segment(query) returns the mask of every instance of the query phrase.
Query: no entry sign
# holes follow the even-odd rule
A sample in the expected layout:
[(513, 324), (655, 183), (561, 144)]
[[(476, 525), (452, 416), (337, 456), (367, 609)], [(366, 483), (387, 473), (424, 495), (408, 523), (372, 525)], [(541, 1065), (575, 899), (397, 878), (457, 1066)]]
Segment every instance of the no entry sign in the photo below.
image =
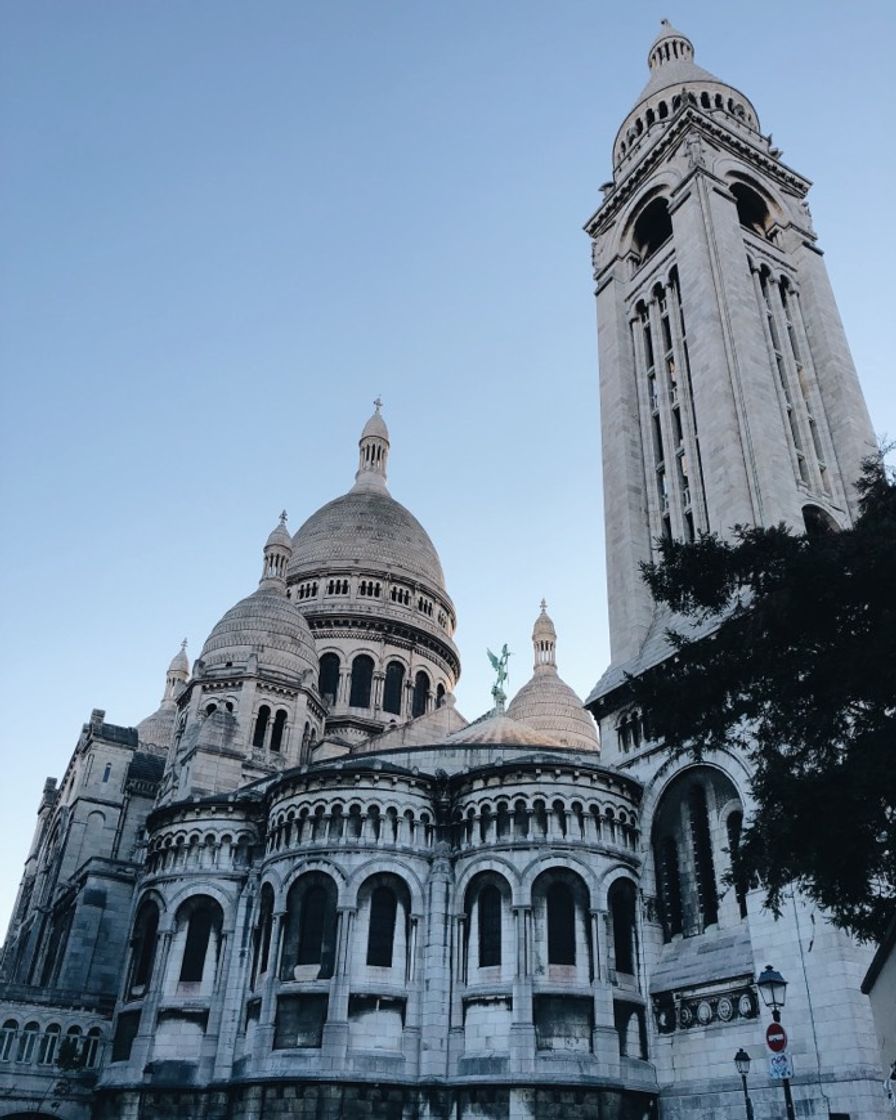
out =
[(768, 1026), (766, 1033), (766, 1040), (769, 1050), (775, 1053), (783, 1053), (786, 1049), (788, 1040), (784, 1027), (777, 1023), (773, 1023)]

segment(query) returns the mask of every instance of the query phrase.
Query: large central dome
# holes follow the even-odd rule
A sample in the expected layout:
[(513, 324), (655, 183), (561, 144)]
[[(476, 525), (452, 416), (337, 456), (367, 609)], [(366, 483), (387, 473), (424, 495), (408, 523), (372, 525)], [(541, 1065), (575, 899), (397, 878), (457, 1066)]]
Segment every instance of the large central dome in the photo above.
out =
[(357, 484), (351, 491), (325, 505), (305, 521), (293, 538), (293, 555), (289, 571), (291, 577), (301, 575), (304, 571), (342, 564), (392, 572), (412, 580), (421, 580), (439, 590), (444, 590), (444, 575), (438, 555), (427, 533), (415, 517), (385, 490)]
[(327, 707), (327, 732), (358, 742), (387, 728), (418, 717), (441, 705), (453, 690), (461, 669), (453, 635), (456, 623), (454, 607), (446, 590), (442, 566), (430, 537), (413, 514), (390, 495), (385, 480), (391, 440), (377, 400), (376, 410), (362, 429), (354, 487), (313, 513), (294, 535), (287, 579), (290, 597), (308, 620), (320, 660), (319, 692)]

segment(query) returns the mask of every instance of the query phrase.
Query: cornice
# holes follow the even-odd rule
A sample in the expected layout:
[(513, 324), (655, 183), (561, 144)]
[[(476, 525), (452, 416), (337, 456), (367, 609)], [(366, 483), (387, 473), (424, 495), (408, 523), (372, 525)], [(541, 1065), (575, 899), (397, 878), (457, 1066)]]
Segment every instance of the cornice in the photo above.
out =
[(724, 150), (748, 160), (778, 184), (802, 197), (808, 192), (811, 182), (771, 156), (688, 104), (678, 114), (599, 208), (585, 223), (584, 230), (593, 238), (599, 235), (617, 216), (619, 212), (663, 160), (669, 157), (682, 141), (686, 132), (691, 129), (716, 142)]

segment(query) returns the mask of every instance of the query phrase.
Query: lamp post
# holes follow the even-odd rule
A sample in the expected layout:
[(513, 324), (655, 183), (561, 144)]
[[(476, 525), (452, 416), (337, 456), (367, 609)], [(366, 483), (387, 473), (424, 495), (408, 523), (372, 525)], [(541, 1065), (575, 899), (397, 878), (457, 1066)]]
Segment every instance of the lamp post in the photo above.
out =
[(749, 1095), (747, 1087), (747, 1075), (749, 1072), (751, 1060), (749, 1054), (741, 1047), (736, 1054), (734, 1060), (737, 1070), (741, 1077), (745, 1102), (747, 1120), (753, 1120), (754, 1116), (752, 1102)]
[[(767, 964), (765, 969), (758, 977), (756, 982), (765, 1005), (771, 1009), (773, 1021), (778, 1025), (781, 1021), (780, 1009), (785, 1003), (787, 982), (780, 973)], [(784, 1091), (787, 1116), (788, 1120), (796, 1120), (795, 1112), (789, 1077), (781, 1078)]]

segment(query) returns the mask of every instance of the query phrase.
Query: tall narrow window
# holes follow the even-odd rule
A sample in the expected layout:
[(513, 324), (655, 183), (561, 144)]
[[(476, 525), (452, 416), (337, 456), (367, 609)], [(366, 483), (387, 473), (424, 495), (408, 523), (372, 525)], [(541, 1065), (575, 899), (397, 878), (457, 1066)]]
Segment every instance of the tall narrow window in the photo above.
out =
[(270, 746), (270, 750), (274, 752), (280, 752), (282, 747), (287, 718), (287, 712), (281, 708), (276, 714), (272, 730)]
[(405, 672), (404, 667), (399, 661), (391, 661), (387, 667), (385, 677), (383, 699), (383, 711), (400, 716), (402, 708), (402, 696), (404, 685), (404, 678)]
[(204, 906), (198, 906), (193, 911), (190, 917), (179, 977), (180, 982), (197, 982), (202, 981), (212, 928), (212, 911)]
[(683, 933), (683, 917), (678, 853), (675, 838), (667, 834), (657, 845), (655, 856), (659, 891), (659, 899), (666, 940), (670, 940), (672, 936)]
[(251, 973), (251, 984), (253, 987), (257, 976), (265, 974), (268, 969), (273, 922), (274, 897), (272, 887), (266, 882), (261, 888), (258, 917), (253, 935), (253, 955)]
[(718, 918), (718, 904), (707, 806), (706, 793), (702, 785), (693, 785), (689, 795), (689, 816), (697, 884), (698, 901), (703, 927), (716, 923)]
[(297, 956), (297, 964), (302, 965), (320, 963), (322, 958), (326, 905), (326, 895), (323, 887), (313, 886), (306, 890), (302, 899), (300, 929)]
[(334, 653), (325, 653), (320, 657), (318, 690), (325, 703), (330, 704), (334, 703), (337, 697), (340, 671), (340, 661), (338, 655)]
[(362, 654), (355, 657), (352, 666), (350, 696), (349, 703), (351, 707), (366, 708), (370, 707), (372, 682), (374, 666), (373, 658)]
[(500, 890), (495, 886), (490, 884), (483, 887), (479, 893), (477, 903), (478, 931), (478, 962), (480, 968), (499, 966), (502, 960), (502, 904)]
[(635, 892), (633, 884), (629, 880), (623, 879), (613, 883), (608, 894), (608, 900), (611, 917), (616, 972), (631, 975), (636, 973), (635, 960)]
[(726, 823), (733, 882), (735, 889), (735, 896), (737, 900), (741, 917), (747, 917), (747, 879), (742, 869), (739, 855), (740, 841), (743, 823), (743, 813), (739, 810), (730, 813)]
[(572, 891), (566, 883), (556, 882), (549, 887), (546, 895), (548, 964), (574, 965), (576, 961), (575, 916), (575, 905)]
[(131, 945), (132, 951), (132, 978), (130, 988), (132, 995), (142, 994), (150, 980), (156, 949), (159, 914), (158, 906), (150, 899), (142, 903), (137, 913)]
[(415, 718), (422, 715), (426, 712), (430, 695), (430, 680), (427, 674), (421, 670), (416, 673), (414, 686), (412, 708), (412, 717)]
[(393, 891), (384, 886), (379, 886), (372, 891), (371, 899), (367, 954), (366, 963), (370, 966), (390, 968), (392, 964), (396, 917), (397, 913), (397, 900)]
[[(336, 907), (337, 893), (334, 881), (326, 874), (314, 871), (307, 873), (294, 882), (288, 893), (286, 903), (286, 917), (280, 966), (280, 979), (293, 980), (298, 967), (320, 965), (313, 978), (326, 979), (332, 976), (335, 959), (336, 922)], [(304, 978), (312, 978), (306, 972)]]
[(252, 743), (253, 747), (259, 749), (264, 746), (266, 732), (271, 712), (269, 705), (261, 705), (257, 714)]

